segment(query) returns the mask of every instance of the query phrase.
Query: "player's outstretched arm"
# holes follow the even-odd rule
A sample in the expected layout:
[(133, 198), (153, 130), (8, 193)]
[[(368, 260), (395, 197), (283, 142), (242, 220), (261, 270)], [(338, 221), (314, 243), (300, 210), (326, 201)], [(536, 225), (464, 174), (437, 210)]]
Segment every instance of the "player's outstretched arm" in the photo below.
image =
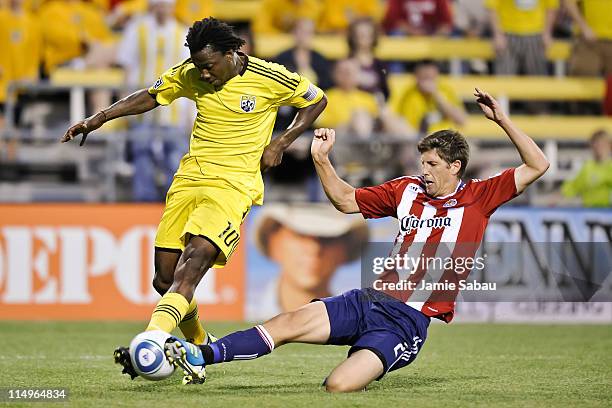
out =
[(324, 95), (323, 98), (315, 104), (299, 109), (291, 125), (270, 143), (264, 150), (261, 160), (261, 170), (264, 171), (272, 167), (278, 166), (281, 162), (283, 153), (295, 140), (301, 134), (308, 129), (326, 107), (327, 103), (327, 99)]
[(358, 213), (360, 211), (355, 198), (355, 188), (339, 178), (329, 159), (329, 154), (335, 141), (335, 132), (333, 129), (321, 128), (314, 131), (314, 137), (311, 146), (311, 152), (316, 171), (320, 179), (325, 192), (327, 196), (336, 209), (344, 213)]
[(104, 123), (113, 119), (125, 116), (140, 114), (149, 111), (159, 105), (153, 96), (149, 94), (147, 89), (142, 89), (131, 94), (115, 103), (109, 107), (77, 123), (69, 128), (60, 140), (63, 144), (75, 138), (78, 134), (83, 134), (80, 144), (81, 147), (84, 144), (88, 134), (93, 131), (101, 127)]
[(521, 157), (523, 164), (515, 169), (514, 175), (517, 193), (521, 193), (525, 188), (543, 175), (549, 167), (549, 162), (543, 152), (531, 138), (517, 127), (503, 111), (500, 104), (489, 94), (476, 88), (474, 93), (477, 102), (487, 118), (497, 123), (509, 137), (517, 149)]

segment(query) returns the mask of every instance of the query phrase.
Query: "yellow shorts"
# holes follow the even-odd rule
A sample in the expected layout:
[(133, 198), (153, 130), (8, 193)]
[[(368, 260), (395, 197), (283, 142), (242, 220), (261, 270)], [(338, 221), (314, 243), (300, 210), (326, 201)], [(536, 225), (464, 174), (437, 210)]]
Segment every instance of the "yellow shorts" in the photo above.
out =
[(218, 267), (224, 266), (236, 248), (240, 239), (240, 227), (252, 204), (252, 199), (248, 196), (221, 180), (192, 181), (176, 177), (166, 196), (166, 205), (157, 232), (155, 242), (156, 247), (177, 249), (184, 250), (186, 243), (185, 238), (187, 234), (203, 236), (212, 242), (220, 249), (220, 253), (213, 266)]

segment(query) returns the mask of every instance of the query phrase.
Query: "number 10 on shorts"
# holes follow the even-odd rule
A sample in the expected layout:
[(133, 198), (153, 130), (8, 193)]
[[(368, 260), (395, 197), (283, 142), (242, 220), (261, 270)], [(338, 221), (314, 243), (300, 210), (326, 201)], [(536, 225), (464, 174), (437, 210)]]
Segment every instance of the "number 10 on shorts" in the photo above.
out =
[(224, 230), (218, 237), (222, 239), (224, 243), (230, 250), (229, 254), (233, 253), (239, 241), (240, 237), (238, 232), (233, 228), (232, 223), (228, 221), (228, 225)]

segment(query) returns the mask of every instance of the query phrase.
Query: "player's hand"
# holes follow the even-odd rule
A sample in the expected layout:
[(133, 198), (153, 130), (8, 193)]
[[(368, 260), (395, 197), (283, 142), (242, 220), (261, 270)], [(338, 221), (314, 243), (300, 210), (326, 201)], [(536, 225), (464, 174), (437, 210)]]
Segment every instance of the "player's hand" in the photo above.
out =
[(319, 128), (314, 130), (314, 137), (311, 146), (311, 154), (314, 159), (322, 158), (326, 158), (329, 154), (332, 148), (335, 141), (335, 130), (327, 128)]
[(83, 146), (89, 133), (97, 129), (103, 125), (105, 121), (105, 113), (100, 112), (84, 120), (79, 122), (72, 126), (67, 130), (65, 134), (60, 140), (61, 144), (70, 141), (80, 134), (83, 135), (81, 139), (80, 146)]
[(498, 123), (508, 118), (506, 115), (498, 101), (497, 101), (489, 94), (475, 87), (474, 95), (476, 96), (476, 101), (487, 118)]
[(276, 146), (275, 142), (273, 142), (266, 146), (263, 152), (262, 157), (260, 161), (260, 168), (262, 172), (264, 172), (269, 169), (277, 166), (282, 162), (283, 150)]

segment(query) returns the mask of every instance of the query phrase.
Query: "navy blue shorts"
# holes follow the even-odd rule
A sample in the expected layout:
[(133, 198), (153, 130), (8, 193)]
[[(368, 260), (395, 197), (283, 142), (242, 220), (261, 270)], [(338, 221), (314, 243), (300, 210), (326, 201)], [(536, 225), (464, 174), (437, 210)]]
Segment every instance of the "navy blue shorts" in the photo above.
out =
[(325, 304), (330, 322), (331, 333), (327, 344), (338, 345), (350, 345), (349, 356), (357, 350), (366, 349), (375, 353), (381, 359), (384, 369), (383, 374), (379, 379), (388, 372), (401, 368), (411, 363), (416, 357), (426, 339), (430, 318), (419, 311), (388, 295), (370, 288), (352, 290), (337, 296), (320, 299)]

